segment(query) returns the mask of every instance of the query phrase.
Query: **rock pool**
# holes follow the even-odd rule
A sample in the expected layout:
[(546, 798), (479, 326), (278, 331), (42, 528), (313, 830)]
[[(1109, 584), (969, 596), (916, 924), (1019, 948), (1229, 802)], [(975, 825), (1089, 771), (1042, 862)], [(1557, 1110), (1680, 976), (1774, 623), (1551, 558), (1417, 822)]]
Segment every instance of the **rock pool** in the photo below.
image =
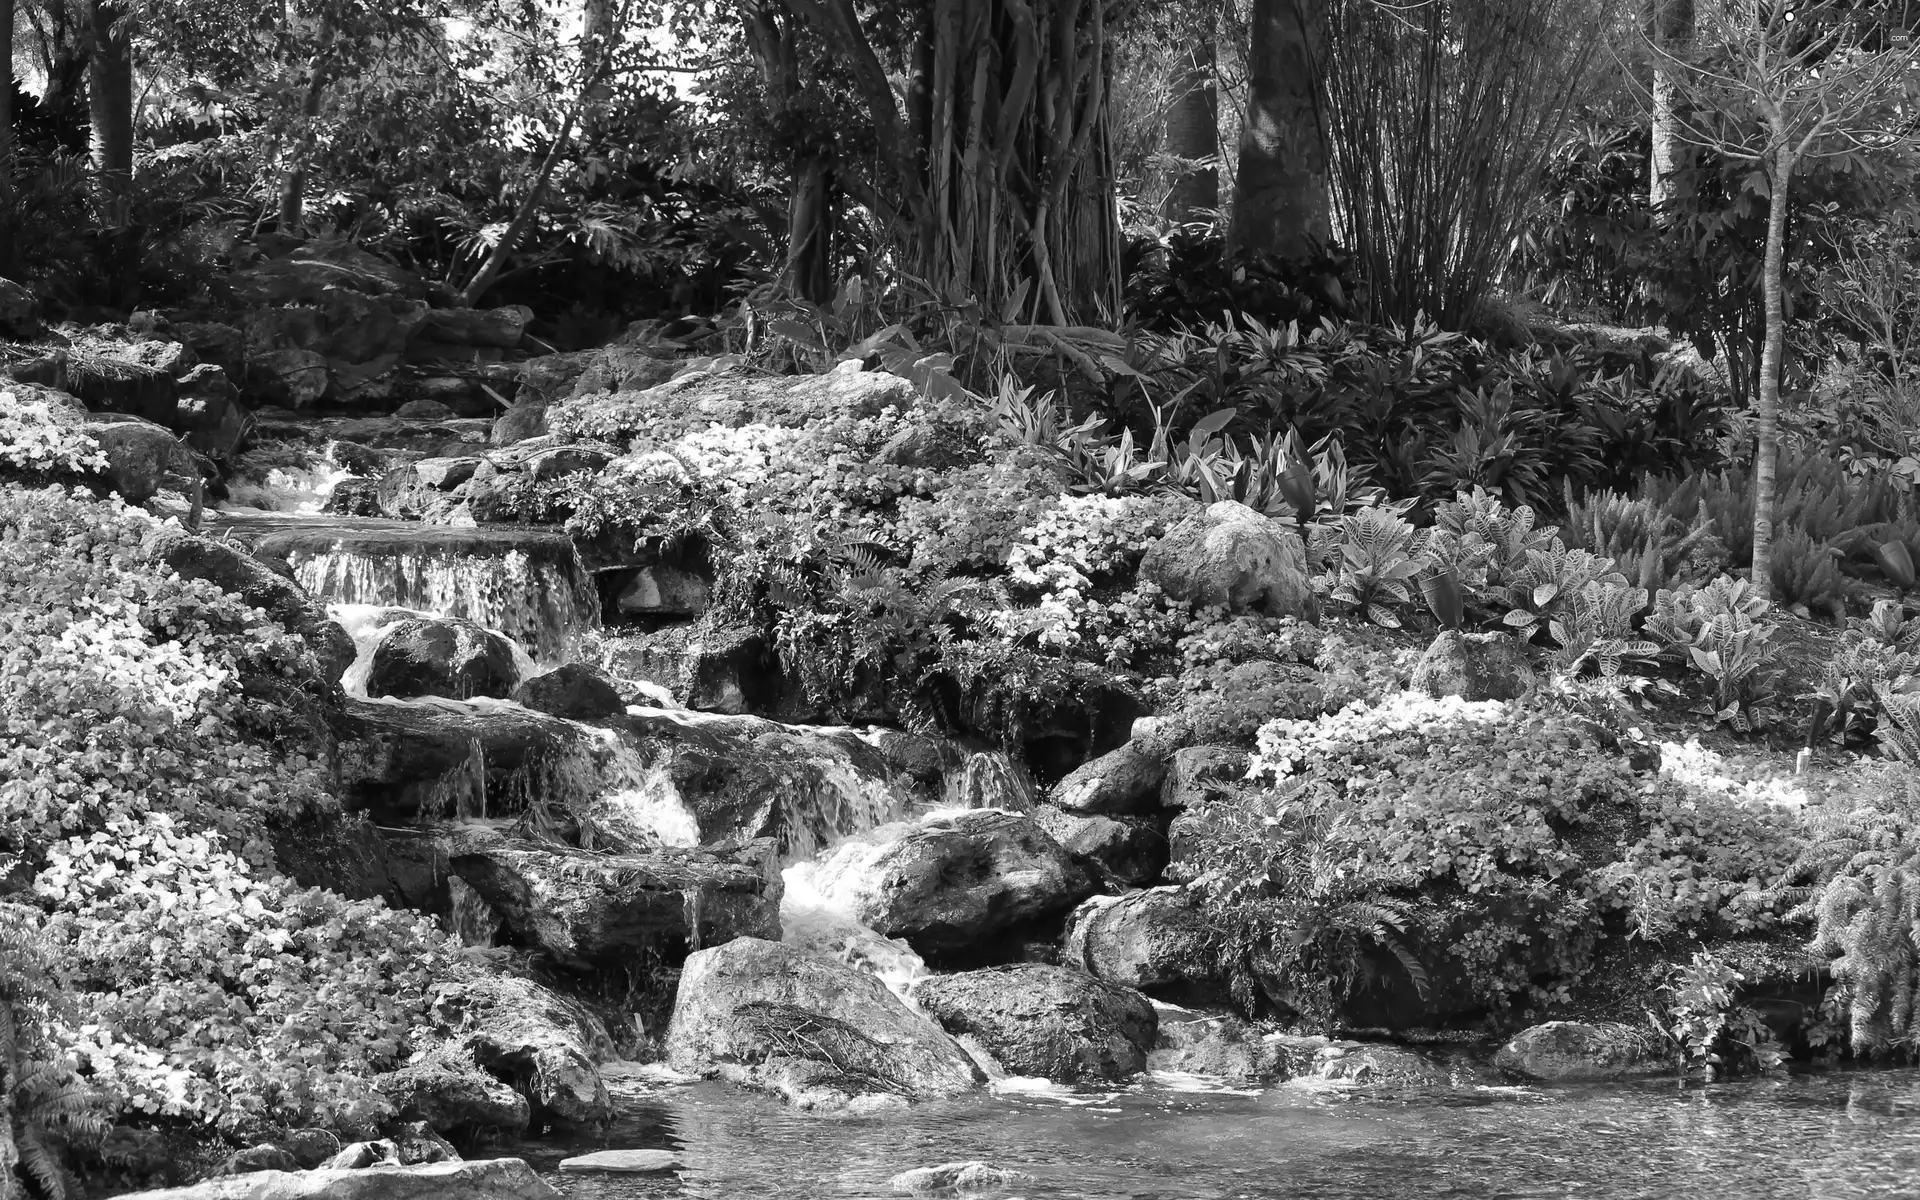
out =
[[(911, 1112), (873, 1117), (820, 1117), (790, 1110), (779, 1102), (713, 1083), (663, 1090), (627, 1104), (620, 1122), (601, 1137), (513, 1146), (574, 1200), (744, 1200), (761, 1197), (828, 1200), (895, 1195), (889, 1179), (911, 1168), (973, 1158), (1027, 1174), (1028, 1180), (982, 1195), (1040, 1200), (1411, 1200), (1415, 1198), (1649, 1200), (1893, 1197), (1920, 1196), (1920, 1070), (1805, 1072), (1682, 1090), (1672, 1083), (1472, 1090), (1396, 1097), (1291, 1085), (1256, 1093), (1191, 1090), (1192, 1082), (1155, 1077), (1119, 1093), (1000, 1094), (917, 1106)], [(555, 1169), (563, 1156), (614, 1146), (672, 1147), (686, 1165), (656, 1176), (561, 1176)]]

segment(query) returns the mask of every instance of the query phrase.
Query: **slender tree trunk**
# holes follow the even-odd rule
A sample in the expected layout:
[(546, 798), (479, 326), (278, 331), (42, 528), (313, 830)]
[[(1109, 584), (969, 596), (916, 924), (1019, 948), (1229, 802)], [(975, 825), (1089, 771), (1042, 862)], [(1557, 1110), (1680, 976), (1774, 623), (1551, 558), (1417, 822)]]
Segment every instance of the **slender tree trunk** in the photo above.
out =
[(283, 233), (299, 236), (304, 224), (304, 197), (308, 175), (308, 163), (313, 149), (314, 127), (320, 113), (331, 66), (332, 36), (331, 26), (322, 24), (319, 49), (310, 61), (301, 109), (301, 126), (295, 138), (290, 161), (282, 181), (278, 209), (278, 228)]
[(13, 102), (15, 85), (13, 72), (14, 36), (17, 4), (8, 0), (5, 17), (0, 19), (0, 69), (5, 72), (0, 78), (0, 277), (9, 277), (13, 274), (15, 240), (13, 204), (14, 128)]
[(824, 303), (832, 298), (834, 286), (833, 258), (834, 202), (831, 171), (824, 160), (804, 157), (794, 163), (789, 213), (787, 285), (794, 294), (813, 303)]
[[(1671, 67), (1657, 58), (1653, 70), (1649, 200), (1658, 220), (1664, 221), (1667, 215), (1663, 211), (1673, 198), (1672, 176), (1676, 166), (1677, 148), (1680, 142), (1676, 106), (1680, 100)], [(1666, 53), (1682, 57), (1692, 37), (1694, 21), (1694, 0), (1652, 0), (1651, 19), (1656, 46)]]
[(130, 190), (133, 158), (133, 82), (131, 42), (126, 28), (114, 28), (123, 11), (114, 0), (93, 0), (91, 10), (92, 45), (88, 73), (88, 100), (92, 131), (91, 148), (93, 163), (102, 178), (104, 192), (123, 207)]
[(1324, 0), (1253, 0), (1248, 58), (1249, 100), (1242, 132), (1230, 240), (1236, 250), (1263, 251), (1290, 258), (1304, 257), (1316, 242), (1330, 241), (1329, 152), (1320, 110), (1320, 72), (1326, 48)]
[(1178, 222), (1192, 221), (1204, 210), (1218, 209), (1220, 197), (1218, 163), (1197, 167), (1187, 165), (1196, 161), (1217, 160), (1219, 150), (1216, 51), (1212, 29), (1196, 42), (1176, 83), (1175, 99), (1168, 112), (1165, 130), (1165, 152), (1183, 161), (1166, 198), (1165, 213), (1168, 219)]
[(1757, 402), (1752, 584), (1756, 595), (1771, 599), (1771, 546), (1773, 526), (1779, 395), (1785, 336), (1784, 276), (1785, 238), (1793, 160), (1789, 149), (1776, 148), (1769, 170), (1771, 191), (1762, 282), (1765, 316), (1765, 330)]

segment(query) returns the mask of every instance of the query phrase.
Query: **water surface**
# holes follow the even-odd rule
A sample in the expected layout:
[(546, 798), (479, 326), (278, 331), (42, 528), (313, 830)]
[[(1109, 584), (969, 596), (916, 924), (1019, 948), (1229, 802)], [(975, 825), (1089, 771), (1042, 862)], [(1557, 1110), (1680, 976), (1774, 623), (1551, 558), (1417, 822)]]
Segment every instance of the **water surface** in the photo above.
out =
[[(1443, 1095), (1383, 1097), (1290, 1085), (1257, 1094), (1188, 1091), (1153, 1081), (1114, 1095), (975, 1097), (881, 1117), (827, 1117), (805, 1114), (716, 1083), (669, 1089), (627, 1106), (625, 1118), (602, 1138), (514, 1146), (574, 1200), (748, 1200), (761, 1197), (818, 1200), (892, 1196), (888, 1180), (900, 1170), (976, 1158), (1031, 1177), (991, 1196), (1037, 1200), (1258, 1200), (1293, 1197), (1361, 1200), (1465, 1197), (1488, 1200), (1546, 1197), (1733, 1200), (1787, 1198), (1920, 1197), (1920, 1070), (1822, 1072), (1680, 1090), (1671, 1083), (1528, 1089), (1468, 1089)], [(551, 1173), (562, 1155), (612, 1147), (662, 1147), (679, 1151), (687, 1167), (664, 1177), (562, 1176)]]

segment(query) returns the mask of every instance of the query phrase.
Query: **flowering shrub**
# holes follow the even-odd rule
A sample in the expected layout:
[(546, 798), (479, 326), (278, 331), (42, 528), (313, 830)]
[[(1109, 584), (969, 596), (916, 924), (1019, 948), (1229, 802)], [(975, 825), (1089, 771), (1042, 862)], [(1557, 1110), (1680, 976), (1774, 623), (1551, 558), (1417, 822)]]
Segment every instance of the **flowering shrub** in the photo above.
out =
[(1252, 772), (1280, 776), (1310, 769), (1321, 769), (1385, 737), (1429, 731), (1437, 732), (1456, 724), (1492, 725), (1509, 717), (1509, 706), (1499, 701), (1467, 701), (1457, 696), (1434, 698), (1421, 692), (1395, 692), (1374, 706), (1359, 700), (1328, 716), (1311, 720), (1276, 720), (1261, 729)]
[(991, 625), (1004, 636), (1055, 651), (1071, 650), (1090, 638), (1105, 649), (1109, 658), (1125, 662), (1140, 641), (1170, 642), (1173, 625), (1165, 619), (1158, 589), (1143, 582), (1118, 600), (1103, 603), (1093, 593), (1130, 573), (1150, 546), (1178, 521), (1187, 503), (1169, 496), (1066, 496), (1019, 532), (1006, 559), (1011, 592), (1032, 599), (1032, 605), (1001, 610), (990, 617)]
[(305, 645), (256, 610), (205, 581), (186, 581), (144, 560), (141, 546), (158, 523), (138, 509), (51, 489), (0, 491), (0, 875), (24, 876), (46, 939), (73, 977), (72, 1017), (55, 1031), (63, 1050), (116, 1110), (217, 1123), (235, 1135), (273, 1124), (367, 1125), (366, 1075), (402, 1062), (423, 1025), (427, 977), (446, 968), (455, 949), (422, 918), (295, 886), (274, 871), (267, 822), (331, 807), (323, 773), (295, 744), (265, 744), (241, 681), (266, 676), (294, 682), (316, 675)]
[(24, 401), (12, 390), (0, 391), (0, 471), (17, 471), (32, 475), (45, 475), (57, 472), (79, 473), (103, 471), (109, 465), (96, 440), (87, 434), (80, 414), (42, 401)]

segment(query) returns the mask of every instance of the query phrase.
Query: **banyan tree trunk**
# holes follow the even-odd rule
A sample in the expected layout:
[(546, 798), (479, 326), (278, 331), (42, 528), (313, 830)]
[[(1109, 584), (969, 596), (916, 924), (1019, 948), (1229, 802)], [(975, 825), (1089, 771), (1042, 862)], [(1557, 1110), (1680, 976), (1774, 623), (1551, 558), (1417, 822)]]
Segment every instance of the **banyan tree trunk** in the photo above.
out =
[(133, 84), (131, 43), (120, 6), (110, 0), (94, 0), (91, 10), (93, 41), (88, 78), (88, 96), (91, 118), (93, 159), (109, 193), (123, 197), (131, 185), (133, 157)]
[(924, 0), (914, 18), (914, 45), (905, 62), (908, 104), (903, 112), (886, 69), (851, 0), (787, 0), (847, 62), (871, 115), (886, 177), (842, 178), (849, 193), (895, 225), (902, 266), (945, 300), (977, 300), (997, 315), (1069, 325), (1116, 321), (1120, 315), (1120, 250), (1108, 108), (1107, 0)]
[(1313, 244), (1330, 240), (1329, 150), (1319, 102), (1319, 77), (1325, 57), (1326, 32), (1323, 0), (1254, 0), (1250, 21), (1248, 108), (1242, 130), (1230, 239), (1235, 248), (1297, 258), (1310, 254)]
[(1165, 203), (1166, 216), (1175, 221), (1193, 221), (1201, 212), (1219, 208), (1219, 172), (1215, 162), (1219, 149), (1215, 46), (1212, 36), (1195, 43), (1176, 82), (1175, 97), (1166, 117), (1164, 148), (1169, 155), (1181, 161)]

